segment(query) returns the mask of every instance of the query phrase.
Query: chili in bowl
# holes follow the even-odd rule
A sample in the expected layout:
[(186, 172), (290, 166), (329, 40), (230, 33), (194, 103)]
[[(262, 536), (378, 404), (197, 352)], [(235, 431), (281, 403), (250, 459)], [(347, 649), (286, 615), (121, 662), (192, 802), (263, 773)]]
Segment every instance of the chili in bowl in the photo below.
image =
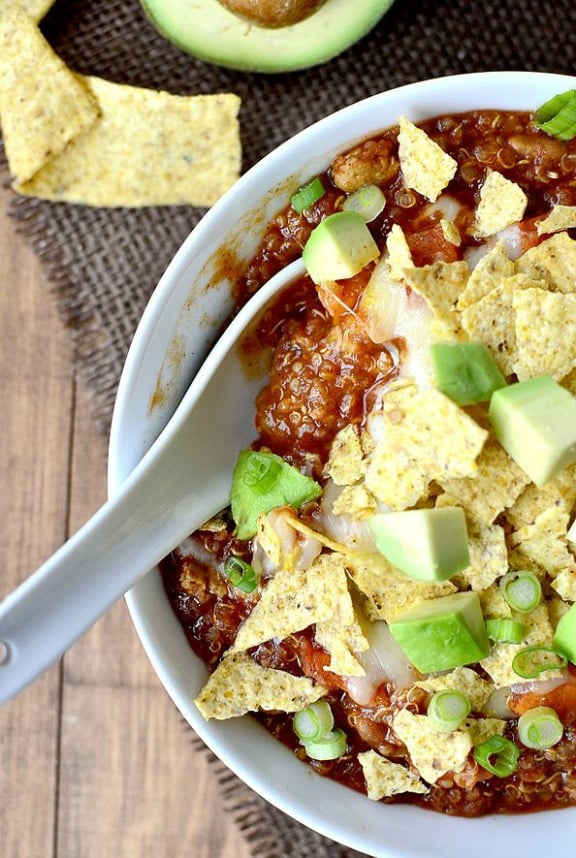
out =
[[(243, 343), (247, 367), (269, 369), (255, 405), (254, 445), (240, 454), (231, 482), (231, 507), (196, 533), (128, 596), (135, 624), (160, 678), (190, 724), (233, 771), (274, 804), (334, 840), (373, 855), (483, 855), (509, 837), (528, 855), (540, 853), (543, 843), (567, 856), (566, 829), (576, 812), (576, 647), (574, 535), (576, 436), (576, 297), (576, 127), (571, 128), (575, 99), (570, 78), (523, 73), (490, 73), (424, 82), (367, 99), (321, 122), (289, 141), (243, 177), (191, 234), (158, 287), (136, 335), (120, 387), (111, 440), (111, 491), (123, 480), (172, 411), (223, 316), (244, 302), (272, 274), (302, 253), (308, 274), (277, 299)], [(219, 310), (210, 334), (199, 321)]]

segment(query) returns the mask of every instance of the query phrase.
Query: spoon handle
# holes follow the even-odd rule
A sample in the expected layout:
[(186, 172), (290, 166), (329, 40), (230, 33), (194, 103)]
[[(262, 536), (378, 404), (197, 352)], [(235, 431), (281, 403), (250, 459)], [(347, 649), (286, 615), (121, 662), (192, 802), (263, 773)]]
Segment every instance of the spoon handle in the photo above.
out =
[(264, 377), (249, 374), (236, 345), (244, 331), (276, 293), (305, 272), (301, 260), (284, 268), (257, 292), (235, 317), (203, 363), (168, 425), (119, 490), (66, 544), (65, 544), (0, 604), (0, 704), (10, 699), (59, 658), (114, 602), (190, 534), (228, 504), (231, 476), (239, 452), (254, 440), (254, 401)]

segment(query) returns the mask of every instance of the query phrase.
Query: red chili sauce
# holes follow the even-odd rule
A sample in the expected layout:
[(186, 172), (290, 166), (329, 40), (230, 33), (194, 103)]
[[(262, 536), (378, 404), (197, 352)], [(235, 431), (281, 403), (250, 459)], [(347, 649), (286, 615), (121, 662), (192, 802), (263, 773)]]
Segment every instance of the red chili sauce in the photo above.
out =
[[(300, 255), (312, 228), (328, 215), (340, 209), (345, 195), (368, 183), (379, 184), (386, 197), (386, 208), (369, 226), (381, 248), (394, 222), (403, 228), (416, 265), (460, 259), (477, 243), (470, 229), (479, 188), (490, 167), (522, 186), (529, 203), (519, 232), (525, 249), (540, 241), (533, 222), (555, 204), (576, 205), (576, 141), (565, 143), (543, 134), (532, 123), (530, 114), (477, 111), (429, 120), (420, 127), (460, 164), (457, 176), (450, 185), (449, 194), (459, 204), (456, 221), (463, 239), (459, 248), (447, 241), (440, 225), (441, 211), (403, 184), (398, 165), (396, 127), (386, 131), (337, 157), (322, 179), (327, 193), (301, 215), (288, 206), (274, 218), (240, 285), (241, 304), (275, 272)], [(372, 267), (338, 287), (337, 295), (319, 295), (308, 277), (289, 288), (266, 314), (247, 346), (274, 350), (270, 380), (257, 399), (256, 420), (260, 446), (266, 447), (319, 479), (334, 435), (347, 423), (361, 424), (370, 406), (370, 389), (396, 370), (388, 350), (371, 342), (355, 318), (355, 309)], [(449, 814), (475, 816), (491, 812), (537, 810), (576, 804), (576, 683), (559, 691), (565, 730), (561, 743), (546, 751), (523, 750), (516, 773), (499, 779), (471, 760), (464, 771), (442, 777), (425, 796), (409, 795), (384, 801), (406, 801)], [(292, 729), (291, 715), (261, 713), (258, 717), (276, 737), (320, 773), (362, 792), (366, 789), (357, 753), (373, 747), (399, 763), (406, 760), (406, 749), (390, 729), (391, 717), (406, 701), (384, 682), (369, 709), (355, 704), (340, 686), (340, 678), (323, 670), (329, 659), (307, 629), (279, 643), (271, 641), (251, 652), (260, 664), (318, 678), (331, 689), (328, 697), (338, 724), (346, 730), (350, 752), (333, 762), (308, 761)], [(220, 528), (195, 534), (186, 551), (176, 551), (161, 565), (166, 593), (195, 653), (213, 670), (252, 607), (253, 598), (234, 589), (219, 570), (229, 554), (250, 557), (250, 546), (233, 537), (233, 523), (224, 513)], [(409, 705), (414, 712), (425, 712), (423, 699), (412, 694)], [(506, 735), (516, 742), (516, 720), (510, 720)], [(543, 697), (538, 703), (559, 706)], [(314, 505), (307, 512), (313, 524)]]

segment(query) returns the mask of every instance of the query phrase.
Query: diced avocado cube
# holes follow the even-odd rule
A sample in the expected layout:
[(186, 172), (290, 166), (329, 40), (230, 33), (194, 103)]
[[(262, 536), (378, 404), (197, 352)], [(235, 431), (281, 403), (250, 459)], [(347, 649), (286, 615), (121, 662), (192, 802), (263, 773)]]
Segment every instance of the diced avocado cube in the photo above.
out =
[(289, 505), (297, 509), (304, 503), (319, 496), (322, 490), (318, 483), (295, 468), (276, 455), (266, 451), (245, 450), (240, 453), (232, 476), (231, 495), (231, 506), (232, 516), (236, 524), (236, 536), (240, 539), (250, 539), (256, 534), (258, 516), (276, 508)]
[(437, 342), (430, 346), (437, 387), (458, 405), (463, 406), (488, 401), (495, 390), (505, 386), (507, 382), (497, 366), (489, 349), (482, 343)]
[(553, 647), (571, 662), (576, 665), (576, 603), (574, 603), (566, 613), (562, 616), (557, 625), (553, 638)]
[(490, 647), (478, 594), (472, 590), (453, 594), (422, 602), (408, 609), (396, 617), (389, 625), (391, 633), (412, 664), (422, 673), (431, 673), (451, 669), (458, 666), (474, 663), (489, 655)]
[(367, 264), (379, 257), (380, 252), (363, 218), (357, 212), (338, 212), (328, 216), (313, 229), (304, 248), (302, 256), (308, 273), (314, 283), (349, 278), (360, 272)]
[(469, 565), (470, 560), (466, 521), (464, 511), (458, 507), (438, 507), (385, 513), (373, 515), (369, 522), (379, 551), (396, 567), (416, 580), (431, 581), (446, 580)]
[(564, 388), (550, 377), (541, 376), (509, 385), (494, 392), (489, 406), (489, 417), (495, 435), (505, 449), (536, 485), (540, 487), (566, 467), (576, 461), (576, 399)]

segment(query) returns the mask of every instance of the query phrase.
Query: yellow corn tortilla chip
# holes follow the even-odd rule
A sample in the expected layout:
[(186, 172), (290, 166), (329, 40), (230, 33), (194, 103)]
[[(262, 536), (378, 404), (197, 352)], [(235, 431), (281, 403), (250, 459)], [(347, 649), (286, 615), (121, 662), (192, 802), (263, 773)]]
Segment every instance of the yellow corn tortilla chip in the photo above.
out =
[(476, 461), (477, 470), (473, 476), (454, 479), (439, 478), (438, 481), (442, 488), (457, 501), (474, 520), (486, 525), (491, 524), (501, 512), (513, 505), (529, 482), (529, 478), (498, 443), (490, 439), (484, 446)]
[(467, 263), (463, 261), (449, 262), (438, 261), (429, 265), (404, 269), (404, 280), (410, 287), (426, 301), (434, 316), (434, 329), (438, 339), (458, 339), (462, 338), (460, 314), (456, 311), (458, 300), (467, 283), (470, 273)]
[(373, 622), (380, 620), (390, 622), (405, 609), (419, 602), (456, 592), (457, 587), (450, 581), (427, 582), (413, 580), (397, 569), (382, 555), (355, 550), (347, 555), (346, 564), (351, 577), (364, 599), (364, 610), (369, 620)]
[(546, 288), (552, 291), (571, 293), (576, 291), (576, 241), (570, 238), (566, 232), (560, 232), (545, 240), (535, 247), (529, 249), (516, 262), (518, 272), (526, 274), (536, 281), (542, 281)]
[(358, 760), (362, 767), (366, 785), (368, 797), (375, 801), (397, 794), (408, 792), (422, 794), (429, 792), (429, 788), (421, 780), (418, 776), (402, 765), (392, 762), (374, 750), (358, 753)]
[(457, 247), (460, 246), (462, 239), (460, 232), (455, 223), (444, 218), (441, 218), (440, 224), (445, 240)]
[(574, 558), (568, 547), (567, 534), (569, 519), (568, 513), (560, 507), (552, 506), (545, 509), (537, 515), (533, 523), (524, 526), (508, 535), (508, 541), (511, 547), (515, 548), (517, 553), (531, 561), (545, 572), (554, 575), (574, 565)]
[(576, 465), (572, 465), (562, 471), (540, 488), (530, 482), (513, 504), (506, 511), (506, 518), (516, 531), (525, 525), (534, 524), (539, 514), (544, 510), (551, 507), (557, 507), (569, 515), (576, 501)]
[(239, 97), (231, 93), (208, 95), (180, 96), (112, 83), (95, 77), (84, 79), (100, 105), (101, 117), (88, 133), (76, 138), (61, 155), (53, 159), (29, 181), (19, 181), (15, 187), (21, 193), (51, 200), (106, 207), (176, 205), (211, 206), (239, 176), (241, 153), (238, 125)]
[(462, 327), (472, 341), (481, 342), (489, 348), (501, 372), (506, 376), (511, 375), (516, 357), (515, 330), (515, 316), (513, 304), (514, 287), (512, 278), (507, 278), (498, 286), (493, 289), (476, 302), (465, 309), (461, 314)]
[(506, 601), (498, 584), (492, 584), (485, 590), (479, 593), (483, 613), (485, 618), (508, 619), (512, 617), (512, 612), (510, 606)]
[(197, 707), (204, 718), (220, 720), (241, 716), (249, 712), (261, 710), (270, 711), (296, 712), (324, 696), (326, 690), (306, 677), (297, 677), (280, 670), (262, 667), (244, 652), (233, 655), (226, 655), (208, 680), (195, 701)]
[(352, 485), (360, 480), (364, 474), (363, 459), (363, 453), (358, 430), (354, 425), (348, 425), (338, 432), (332, 443), (326, 470), (336, 485), (341, 486)]
[(558, 381), (569, 374), (576, 366), (576, 293), (550, 292), (537, 288), (528, 288), (514, 293), (513, 300), (515, 315), (516, 359), (512, 367), (520, 382), (541, 375), (548, 375)]
[[(479, 663), (492, 679), (497, 687), (505, 687), (523, 680), (513, 669), (512, 662), (520, 649), (519, 645), (504, 643), (494, 643), (490, 654)], [(525, 632), (521, 647), (540, 645), (548, 647), (552, 646), (553, 629), (550, 620), (546, 604), (542, 604), (528, 614), (516, 614), (512, 611), (512, 617), (518, 620), (523, 624)], [(561, 674), (559, 670), (550, 670), (545, 673), (546, 679), (558, 678)]]
[(382, 408), (382, 435), (368, 459), (366, 474), (366, 484), (376, 497), (395, 510), (414, 504), (422, 495), (430, 481), (474, 475), (477, 471), (476, 460), (482, 449), (488, 433), (450, 399), (435, 389), (420, 390), (411, 384), (390, 391), (384, 400)]
[(536, 228), (539, 235), (559, 232), (567, 229), (576, 228), (576, 206), (570, 206), (558, 204), (554, 206), (550, 213), (543, 219), (537, 222)]
[(402, 115), (399, 120), (399, 133), (398, 138), (400, 166), (406, 185), (433, 202), (447, 186), (455, 174), (457, 167), (457, 162), (450, 156), (422, 130)]
[(393, 224), (386, 242), (386, 247), (388, 254), (388, 264), (391, 276), (396, 280), (402, 280), (405, 269), (414, 267), (411, 252), (409, 247), (403, 230), (398, 224)]
[(23, 11), (37, 24), (54, 4), (55, 0), (0, 0), (0, 15), (10, 10), (18, 9)]
[(496, 234), (508, 226), (522, 219), (527, 205), (527, 196), (519, 186), (496, 171), (488, 170), (486, 178), (480, 190), (480, 199), (476, 212), (475, 230), (480, 237), (488, 237)]
[(402, 709), (393, 717), (393, 729), (401, 741), (406, 745), (412, 763), (424, 781), (433, 784), (449, 771), (457, 772), (463, 770), (473, 745), (469, 732), (462, 729), (445, 733), (439, 733), (433, 729), (427, 716), (415, 714), (406, 709)]
[(494, 735), (503, 735), (507, 726), (507, 722), (502, 719), (490, 717), (477, 719), (469, 718), (464, 723), (463, 727), (468, 733), (474, 747), (485, 741)]
[(0, 13), (0, 119), (10, 172), (18, 184), (30, 180), (45, 164), (65, 151), (72, 141), (85, 134), (97, 121), (99, 114), (98, 102), (82, 78), (74, 74), (54, 52), (30, 18), (20, 8)]
[(345, 486), (332, 503), (332, 511), (334, 515), (347, 516), (358, 519), (363, 518), (367, 518), (374, 514), (377, 510), (377, 502), (375, 497), (363, 483), (358, 485)]
[(563, 600), (569, 602), (576, 602), (576, 570), (573, 566), (572, 568), (563, 570), (552, 581), (552, 586), (554, 589)]
[(479, 676), (477, 672), (467, 667), (457, 667), (447, 673), (420, 680), (414, 683), (416, 687), (421, 688), (431, 694), (444, 690), (458, 690), (469, 698), (472, 712), (480, 712), (494, 690), (493, 683)]
[(501, 284), (502, 281), (515, 273), (515, 264), (509, 258), (504, 241), (499, 241), (487, 252), (480, 259), (471, 272), (465, 287), (458, 298), (458, 309), (462, 310), (475, 303)]
[(351, 602), (348, 589), (346, 572), (342, 557), (337, 554), (322, 554), (305, 570), (281, 570), (269, 581), (251, 612), (241, 625), (230, 652), (242, 651), (276, 637), (282, 639), (313, 624), (331, 620), (335, 616), (345, 612)]

